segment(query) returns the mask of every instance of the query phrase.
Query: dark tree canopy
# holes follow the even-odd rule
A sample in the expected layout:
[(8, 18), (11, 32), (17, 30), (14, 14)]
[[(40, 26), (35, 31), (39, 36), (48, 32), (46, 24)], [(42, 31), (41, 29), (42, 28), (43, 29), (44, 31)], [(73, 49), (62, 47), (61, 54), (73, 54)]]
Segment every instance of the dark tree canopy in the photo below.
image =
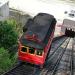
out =
[(17, 43), (18, 34), (16, 30), (16, 26), (15, 23), (16, 25), (15, 21), (0, 21), (0, 47), (9, 48), (13, 46), (13, 45)]

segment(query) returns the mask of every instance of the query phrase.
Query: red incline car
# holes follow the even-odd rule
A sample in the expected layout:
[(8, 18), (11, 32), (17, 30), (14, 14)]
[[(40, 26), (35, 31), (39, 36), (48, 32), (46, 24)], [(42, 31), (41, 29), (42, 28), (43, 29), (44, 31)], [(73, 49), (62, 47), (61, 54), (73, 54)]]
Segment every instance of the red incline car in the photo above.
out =
[(50, 47), (53, 39), (56, 22), (56, 18), (55, 20), (54, 16), (50, 15), (46, 13), (40, 13), (36, 15), (36, 17), (35, 15), (33, 19), (29, 19), (25, 26), (23, 28), (24, 33), (19, 40), (19, 44), (18, 55), (19, 60), (21, 60), (27, 62), (32, 63), (36, 65), (43, 66), (50, 50)]

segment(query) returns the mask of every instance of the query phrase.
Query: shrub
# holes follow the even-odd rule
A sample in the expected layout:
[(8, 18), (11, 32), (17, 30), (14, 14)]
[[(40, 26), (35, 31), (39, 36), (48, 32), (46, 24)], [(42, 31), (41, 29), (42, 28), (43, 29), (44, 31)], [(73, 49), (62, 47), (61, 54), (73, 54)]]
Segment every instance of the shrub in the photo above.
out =
[(3, 21), (3, 23), (1, 20), (0, 25), (0, 47), (3, 47), (7, 49), (11, 47), (15, 44), (17, 43), (18, 37), (18, 33), (16, 27), (16, 22), (11, 20), (12, 21), (8, 20), (7, 21)]
[(10, 59), (9, 58), (10, 54), (9, 56), (7, 49), (6, 51), (3, 47), (1, 48), (0, 49), (0, 73), (4, 71), (5, 71), (11, 67), (11, 63), (12, 64)]
[(10, 60), (10, 55), (8, 51), (9, 50), (7, 50), (2, 47), (0, 49), (0, 75), (6, 71), (8, 71), (14, 64), (15, 66), (15, 64), (17, 61), (17, 54), (13, 55), (13, 56)]

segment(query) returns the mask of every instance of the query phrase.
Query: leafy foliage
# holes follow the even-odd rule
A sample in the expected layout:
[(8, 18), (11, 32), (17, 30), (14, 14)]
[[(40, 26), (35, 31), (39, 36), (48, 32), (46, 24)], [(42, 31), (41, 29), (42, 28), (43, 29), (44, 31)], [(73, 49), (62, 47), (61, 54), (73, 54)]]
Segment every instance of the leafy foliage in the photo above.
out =
[(9, 68), (11, 68), (7, 66), (11, 66), (11, 59), (10, 61), (8, 51), (3, 48), (0, 48), (0, 73), (3, 71), (5, 71)]
[(2, 21), (4, 22), (0, 21), (0, 47), (9, 48), (13, 45), (17, 43), (18, 35), (18, 33), (16, 27), (16, 22), (12, 20), (11, 21), (7, 20), (8, 21)]
[(15, 46), (16, 48), (18, 39), (18, 35), (20, 32), (20, 27), (19, 27), (17, 22), (15, 20), (11, 19), (10, 20), (2, 21), (0, 21), (0, 75), (11, 68), (14, 64), (15, 66), (15, 64), (17, 61), (17, 55), (15, 51), (14, 50), (16, 49), (13, 48), (11, 48)]
[(9, 60), (10, 55), (7, 50), (2, 47), (0, 49), (0, 74), (4, 73), (6, 71), (11, 68), (14, 63), (16, 62), (16, 57), (18, 56), (14, 55), (11, 60), (10, 58)]

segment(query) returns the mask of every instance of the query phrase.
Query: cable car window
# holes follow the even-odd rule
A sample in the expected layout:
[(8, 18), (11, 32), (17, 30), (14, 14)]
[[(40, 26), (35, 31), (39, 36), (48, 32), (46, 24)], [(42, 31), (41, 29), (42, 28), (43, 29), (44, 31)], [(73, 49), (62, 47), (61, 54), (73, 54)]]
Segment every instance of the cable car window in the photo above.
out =
[(42, 51), (38, 50), (37, 51), (37, 55), (42, 56)]
[(23, 46), (21, 51), (23, 52), (27, 52), (27, 48), (24, 47)]
[(35, 50), (34, 48), (30, 47), (29, 49), (29, 53), (34, 54)]

